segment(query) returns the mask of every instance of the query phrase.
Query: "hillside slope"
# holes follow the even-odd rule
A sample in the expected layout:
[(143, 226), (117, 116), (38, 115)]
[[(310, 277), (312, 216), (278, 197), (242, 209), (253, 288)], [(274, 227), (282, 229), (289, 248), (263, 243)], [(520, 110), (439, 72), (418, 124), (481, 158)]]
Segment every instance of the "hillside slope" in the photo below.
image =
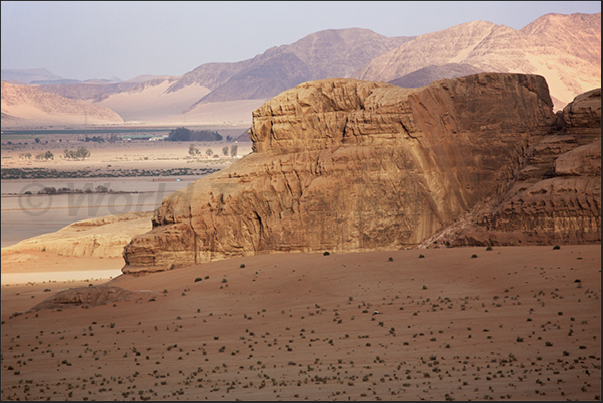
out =
[(1, 90), (2, 124), (8, 123), (12, 125), (43, 124), (108, 124), (123, 123), (123, 119), (116, 113), (110, 109), (83, 101), (65, 98), (58, 95), (42, 92), (34, 86), (12, 84), (2, 81)]

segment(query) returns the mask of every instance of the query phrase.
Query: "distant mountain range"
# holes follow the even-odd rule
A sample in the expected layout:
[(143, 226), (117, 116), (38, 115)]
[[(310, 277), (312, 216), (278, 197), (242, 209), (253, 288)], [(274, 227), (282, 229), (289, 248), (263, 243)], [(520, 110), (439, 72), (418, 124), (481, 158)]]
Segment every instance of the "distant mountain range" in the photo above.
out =
[(439, 66), (451, 63), (460, 63), (472, 66), (480, 71), (525, 73), (542, 75), (546, 78), (556, 107), (560, 108), (571, 102), (576, 95), (601, 86), (601, 13), (595, 14), (548, 14), (537, 19), (519, 31), (505, 26), (483, 21), (475, 21), (458, 25), (442, 31), (422, 35), (374, 59), (353, 76), (355, 78), (374, 81), (390, 81), (428, 66)]
[[(205, 63), (181, 76), (141, 76), (130, 80), (70, 82), (43, 69), (23, 70), (2, 70), (2, 80), (35, 85), (40, 91), (71, 99), (81, 100), (111, 109), (128, 122), (191, 124), (196, 123), (250, 123), (252, 111), (269, 99), (302, 82), (331, 77), (354, 78), (373, 81), (384, 81), (408, 88), (420, 87), (438, 79), (456, 77), (486, 71), (537, 74), (546, 77), (556, 109), (561, 109), (578, 94), (601, 86), (601, 13), (593, 14), (546, 14), (520, 30), (483, 21), (468, 22), (444, 30), (417, 36), (386, 37), (367, 29), (356, 28), (320, 31), (309, 35), (292, 44), (271, 48), (253, 58), (233, 63)], [(3, 101), (3, 126), (6, 121)], [(27, 120), (28, 116), (15, 116)]]
[(79, 125), (119, 124), (125, 121), (115, 112), (107, 108), (81, 100), (70, 99), (54, 94), (44, 92), (32, 85), (19, 85), (1, 81), (2, 102), (2, 124), (20, 126), (40, 122), (47, 124), (62, 125), (60, 124)]
[(53, 73), (44, 68), (36, 68), (34, 69), (1, 69), (1, 77), (2, 81), (6, 81), (15, 84), (63, 84), (86, 83), (100, 83), (102, 84), (122, 81), (119, 77), (112, 77), (109, 79), (92, 79), (83, 81), (74, 79), (70, 79), (64, 78)]

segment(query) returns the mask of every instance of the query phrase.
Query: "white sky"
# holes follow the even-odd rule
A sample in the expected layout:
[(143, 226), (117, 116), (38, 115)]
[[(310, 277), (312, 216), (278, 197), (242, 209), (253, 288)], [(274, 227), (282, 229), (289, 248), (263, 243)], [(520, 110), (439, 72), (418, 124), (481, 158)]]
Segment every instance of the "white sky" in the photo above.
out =
[(601, 11), (601, 1), (575, 1), (453, 2), (400, 1), (390, 2), (367, 1), (275, 2), (214, 2), (198, 1), (117, 2), (1, 1), (1, 69), (45, 68), (53, 73), (66, 78), (83, 80), (116, 76), (125, 80), (144, 74), (179, 76), (206, 62), (235, 62), (251, 58), (274, 46), (290, 44), (309, 34), (326, 29), (367, 28), (386, 36), (413, 36), (441, 30), (469, 21), (482, 20), (519, 29), (546, 13), (596, 13)]

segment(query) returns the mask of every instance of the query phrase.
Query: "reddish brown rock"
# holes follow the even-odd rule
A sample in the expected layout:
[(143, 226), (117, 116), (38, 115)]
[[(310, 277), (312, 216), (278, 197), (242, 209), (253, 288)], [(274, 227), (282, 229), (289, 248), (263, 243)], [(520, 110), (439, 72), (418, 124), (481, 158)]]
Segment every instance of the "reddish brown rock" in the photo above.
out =
[(518, 175), (531, 149), (556, 126), (557, 118), (553, 113), (547, 85), (543, 77), (530, 75), (483, 73), (462, 78), (441, 80), (422, 88), (410, 90), (383, 83), (344, 79), (329, 79), (303, 83), (269, 101), (254, 112), (250, 136), (254, 143), (254, 152), (231, 166), (166, 197), (155, 213), (152, 232), (134, 237), (124, 251), (125, 273), (163, 270), (183, 264), (265, 253), (322, 251), (341, 252), (393, 249), (411, 247), (452, 224), (483, 200), (499, 200), (508, 189), (508, 183)]
[(559, 115), (557, 130), (554, 134), (547, 136), (530, 148), (528, 156), (516, 180), (510, 183), (508, 190), (499, 203), (474, 216), (471, 224), (454, 234), (438, 238), (437, 243), (446, 242), (453, 245), (504, 245), (601, 243), (601, 233), (601, 91), (597, 89), (578, 96)]

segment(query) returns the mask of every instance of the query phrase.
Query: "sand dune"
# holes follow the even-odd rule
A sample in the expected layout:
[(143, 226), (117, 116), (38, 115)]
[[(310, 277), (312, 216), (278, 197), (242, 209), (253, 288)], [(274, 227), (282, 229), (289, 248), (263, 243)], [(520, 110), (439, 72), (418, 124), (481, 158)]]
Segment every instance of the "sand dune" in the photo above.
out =
[(157, 122), (169, 117), (179, 116), (185, 110), (211, 91), (208, 89), (196, 84), (188, 86), (179, 91), (175, 92), (165, 93), (171, 83), (170, 80), (166, 80), (157, 85), (145, 87), (143, 91), (117, 93), (95, 104), (108, 108), (116, 112), (127, 122)]

